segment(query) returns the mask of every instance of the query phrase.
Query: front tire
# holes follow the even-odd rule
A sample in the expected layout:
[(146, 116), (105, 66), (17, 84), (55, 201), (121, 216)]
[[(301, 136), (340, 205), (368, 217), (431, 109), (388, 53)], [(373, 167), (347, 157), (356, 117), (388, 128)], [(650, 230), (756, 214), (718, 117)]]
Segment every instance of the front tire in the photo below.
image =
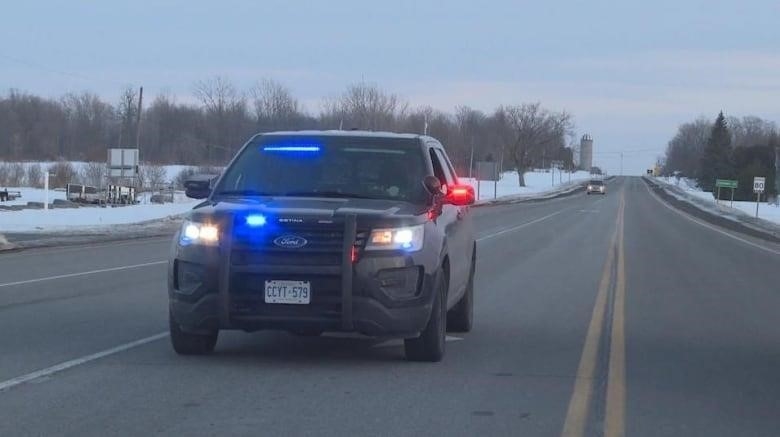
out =
[(195, 334), (182, 331), (179, 325), (175, 320), (172, 314), (169, 313), (169, 328), (171, 343), (175, 352), (180, 355), (205, 355), (213, 352), (218, 338), (218, 330), (214, 330), (206, 334)]
[(442, 270), (440, 274), (441, 278), (436, 289), (431, 316), (425, 328), (418, 338), (404, 339), (405, 354), (408, 361), (440, 362), (445, 354), (445, 346), (447, 319), (446, 300), (446, 296), (448, 284), (448, 278), (446, 278), (446, 271)]

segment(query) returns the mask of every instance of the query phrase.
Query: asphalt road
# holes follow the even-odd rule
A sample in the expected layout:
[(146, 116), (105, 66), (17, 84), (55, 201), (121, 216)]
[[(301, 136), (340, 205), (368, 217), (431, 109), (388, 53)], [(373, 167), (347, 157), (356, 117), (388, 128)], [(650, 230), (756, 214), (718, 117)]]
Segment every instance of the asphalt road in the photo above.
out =
[(661, 204), (638, 178), (618, 178), (609, 184), (607, 196), (578, 195), (544, 202), (475, 209), (479, 238), (474, 331), (450, 338), (443, 363), (406, 363), (400, 343), (338, 337), (303, 338), (281, 333), (222, 333), (214, 356), (181, 358), (173, 353), (167, 340), (165, 266), (169, 240), (151, 239), (88, 246), (33, 250), (0, 255), (0, 436), (31, 435), (487, 435), (780, 436), (780, 247), (697, 222)]

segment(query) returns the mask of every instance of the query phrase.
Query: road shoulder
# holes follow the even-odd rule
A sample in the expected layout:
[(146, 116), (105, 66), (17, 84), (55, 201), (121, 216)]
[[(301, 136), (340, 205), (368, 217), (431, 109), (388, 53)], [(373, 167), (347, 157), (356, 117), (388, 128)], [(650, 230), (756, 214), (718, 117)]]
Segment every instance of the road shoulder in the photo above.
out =
[(724, 214), (703, 203), (702, 199), (696, 199), (686, 195), (682, 192), (674, 192), (672, 188), (646, 177), (641, 178), (653, 194), (662, 201), (679, 211), (695, 218), (716, 226), (748, 236), (775, 243), (780, 243), (780, 226), (765, 220), (758, 219), (744, 215)]

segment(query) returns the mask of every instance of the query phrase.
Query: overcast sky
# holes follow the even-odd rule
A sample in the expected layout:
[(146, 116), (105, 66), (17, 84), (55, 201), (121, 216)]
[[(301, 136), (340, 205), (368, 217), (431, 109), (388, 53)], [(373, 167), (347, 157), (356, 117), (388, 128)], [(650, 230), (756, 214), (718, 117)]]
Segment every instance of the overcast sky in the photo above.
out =
[(400, 95), (415, 105), (427, 104), (449, 111), (458, 103), (489, 111), (497, 105), (539, 101), (553, 109), (566, 109), (575, 115), (578, 134), (589, 133), (595, 138), (595, 163), (616, 174), (620, 169), (619, 151), (625, 151), (625, 173), (639, 174), (656, 160), (679, 123), (704, 115), (713, 118), (719, 109), (736, 116), (752, 114), (780, 122), (780, 0), (751, 1), (566, 1), (425, 1), (421, 0), (345, 1), (75, 1), (45, 2), (10, 0), (4, 3), (0, 17), (0, 89), (15, 88), (51, 97), (70, 91), (91, 90), (115, 102), (122, 87), (143, 85), (148, 96), (165, 91), (189, 101), (195, 81), (221, 74), (244, 88), (267, 76), (288, 85), (312, 113), (318, 111), (320, 99), (338, 94), (350, 83), (365, 80)]

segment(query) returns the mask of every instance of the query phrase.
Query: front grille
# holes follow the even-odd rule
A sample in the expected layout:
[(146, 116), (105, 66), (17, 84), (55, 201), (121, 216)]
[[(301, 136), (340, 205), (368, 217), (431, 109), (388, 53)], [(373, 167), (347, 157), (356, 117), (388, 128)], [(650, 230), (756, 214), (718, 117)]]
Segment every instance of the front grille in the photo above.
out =
[[(255, 229), (238, 226), (234, 227), (233, 247), (239, 249), (247, 249), (251, 250), (299, 253), (325, 253), (334, 252), (341, 253), (343, 245), (343, 227), (331, 224), (313, 225), (289, 225)], [(283, 248), (274, 244), (275, 239), (290, 235), (305, 238), (308, 244), (299, 248)]]
[[(344, 225), (340, 223), (321, 223), (309, 224), (290, 224), (271, 226), (267, 228), (254, 229), (239, 225), (234, 226), (234, 232), (231, 257), (231, 264), (240, 266), (265, 265), (340, 266), (343, 258), (344, 230)], [(293, 236), (300, 237), (306, 240), (307, 244), (299, 248), (285, 248), (277, 246), (274, 242), (278, 237)], [(354, 245), (357, 256), (365, 246), (368, 236), (368, 231), (358, 231)]]
[[(239, 317), (281, 317), (330, 319), (337, 321), (344, 318), (342, 304), (342, 264), (347, 259), (357, 260), (368, 239), (368, 231), (363, 230), (356, 233), (352, 249), (346, 254), (344, 249), (345, 223), (309, 223), (271, 223), (260, 228), (250, 228), (239, 223), (234, 224), (230, 258), (231, 270), (228, 289), (229, 297), (229, 315)], [(265, 282), (270, 280), (284, 280), (307, 281), (311, 283), (311, 302), (307, 305), (265, 304)], [(294, 236), (306, 239), (306, 245), (296, 248), (279, 247), (273, 241), (282, 236)]]

